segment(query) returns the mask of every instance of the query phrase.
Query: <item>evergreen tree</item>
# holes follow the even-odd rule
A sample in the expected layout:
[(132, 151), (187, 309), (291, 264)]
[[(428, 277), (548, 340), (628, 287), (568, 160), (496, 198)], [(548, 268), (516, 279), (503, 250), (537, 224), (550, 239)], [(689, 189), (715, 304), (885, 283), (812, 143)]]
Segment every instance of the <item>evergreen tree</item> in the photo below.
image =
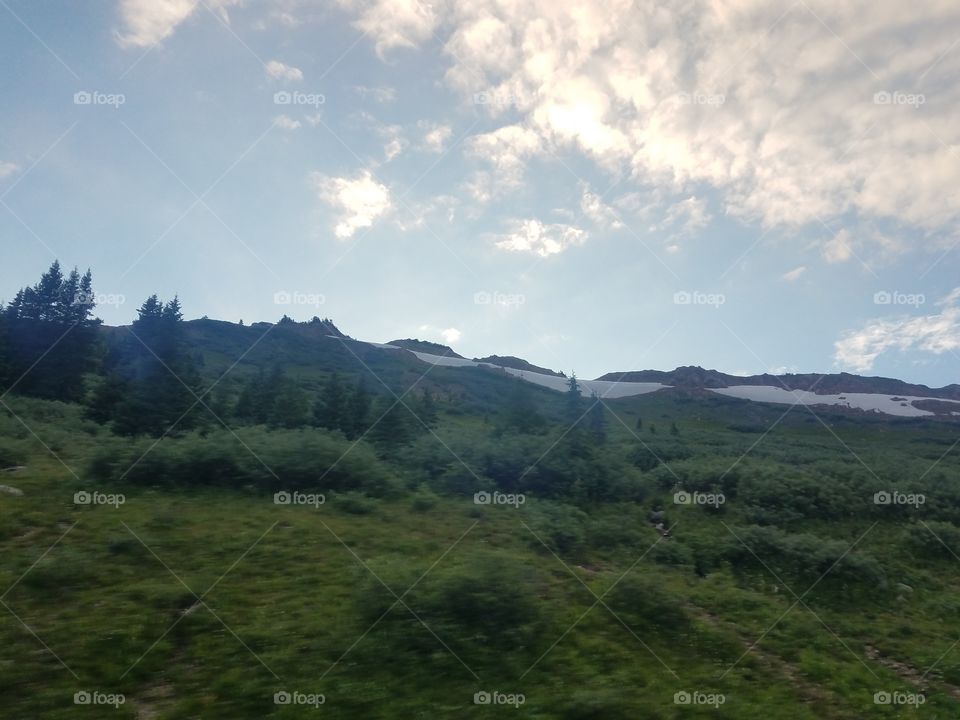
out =
[(117, 371), (130, 383), (126, 396), (117, 406), (114, 418), (114, 428), (118, 433), (131, 435), (145, 433), (159, 436), (176, 428), (187, 429), (197, 424), (201, 411), (189, 412), (196, 407), (203, 408), (195, 396), (199, 383), (199, 375), (194, 357), (187, 350), (180, 303), (177, 297), (165, 304), (155, 295), (150, 295), (138, 310), (138, 317), (133, 323)]
[(589, 428), (595, 439), (599, 442), (605, 442), (606, 438), (607, 423), (604, 406), (599, 396), (594, 391), (591, 395), (591, 405), (588, 414), (588, 420)]
[(438, 411), (432, 394), (428, 388), (425, 388), (419, 399), (416, 408), (416, 413), (423, 425), (429, 428), (436, 427), (438, 420)]
[(346, 434), (350, 428), (350, 400), (347, 390), (338, 373), (334, 371), (330, 376), (325, 384), (321, 394), (314, 407), (314, 420), (318, 426), (330, 429), (339, 429)]
[(348, 401), (347, 421), (345, 431), (347, 438), (352, 440), (361, 437), (369, 428), (372, 400), (366, 386), (365, 378), (361, 376), (358, 380)]
[(539, 413), (533, 400), (531, 391), (527, 383), (522, 380), (515, 380), (510, 393), (506, 400), (506, 407), (504, 419), (505, 428), (522, 433), (532, 433), (542, 428), (545, 423), (544, 419)]
[(97, 350), (99, 321), (92, 317), (94, 307), (91, 274), (88, 270), (82, 279), (75, 267), (65, 279), (59, 262), (55, 261), (34, 286), (21, 289), (3, 311), (4, 323), (3, 350), (6, 366), (3, 392), (12, 389), (24, 394), (68, 401), (80, 400), (84, 394), (83, 376), (96, 368), (99, 359)]
[(635, 426), (638, 431), (642, 430), (643, 425), (642, 418), (638, 416)]
[(308, 425), (310, 410), (309, 401), (304, 391), (293, 381), (284, 377), (274, 397), (268, 421), (268, 425), (289, 429)]
[(582, 402), (582, 392), (575, 373), (572, 373), (567, 383), (568, 389), (565, 394), (564, 407), (564, 415), (567, 422), (572, 424), (578, 422), (583, 413)]
[(415, 423), (419, 428), (419, 424), (402, 402), (398, 402), (393, 396), (384, 396), (377, 404), (375, 414), (379, 419), (370, 431), (370, 436), (374, 443), (388, 449), (393, 449), (412, 440)]
[(679, 430), (675, 422), (671, 422), (670, 431), (669, 429), (670, 434), (674, 436), (678, 436), (679, 434)]

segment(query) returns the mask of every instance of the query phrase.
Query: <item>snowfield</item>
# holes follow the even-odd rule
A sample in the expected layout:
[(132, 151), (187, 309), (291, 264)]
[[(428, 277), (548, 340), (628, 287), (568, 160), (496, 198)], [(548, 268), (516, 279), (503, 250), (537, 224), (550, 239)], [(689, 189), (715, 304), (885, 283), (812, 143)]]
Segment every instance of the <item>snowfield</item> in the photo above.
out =
[[(460, 358), (441, 356), (410, 350), (419, 360), (436, 365), (454, 367), (483, 366), (502, 369), (506, 372), (527, 381), (558, 391), (566, 391), (568, 378), (533, 372)], [(669, 386), (658, 383), (646, 383), (587, 380), (577, 380), (585, 396), (594, 392), (600, 397), (609, 399), (638, 395), (653, 392)], [(374, 343), (370, 344), (387, 349), (399, 349), (399, 346)]]
[[(912, 406), (913, 401), (926, 400), (941, 400), (937, 398), (928, 398), (913, 396), (893, 396), (881, 394), (857, 393), (826, 394), (822, 395), (807, 391), (796, 390), (792, 391), (773, 386), (750, 386), (745, 385), (712, 389), (712, 391), (727, 396), (756, 401), (785, 404), (818, 405), (836, 405), (899, 416), (914, 417), (935, 415), (934, 413)], [(950, 400), (941, 401), (957, 403), (960, 410), (960, 401)]]
[[(960, 415), (960, 401), (914, 396), (894, 396), (882, 394), (860, 393), (820, 394), (799, 390), (788, 390), (774, 386), (741, 385), (724, 388), (710, 388), (713, 392), (730, 397), (761, 402), (807, 406), (824, 405), (840, 406), (904, 417), (931, 416), (935, 413), (915, 407), (913, 402), (923, 400), (939, 400), (956, 403), (959, 411), (953, 415)], [(469, 359), (435, 355), (416, 351), (408, 350), (423, 362), (447, 367), (476, 367), (483, 366), (500, 369), (524, 380), (558, 391), (565, 391), (568, 386), (567, 378), (474, 361)], [(654, 392), (671, 386), (659, 383), (625, 382), (577, 379), (585, 396), (595, 393), (601, 397), (610, 399), (633, 396)], [(403, 349), (398, 346), (378, 343), (368, 344), (385, 349)]]

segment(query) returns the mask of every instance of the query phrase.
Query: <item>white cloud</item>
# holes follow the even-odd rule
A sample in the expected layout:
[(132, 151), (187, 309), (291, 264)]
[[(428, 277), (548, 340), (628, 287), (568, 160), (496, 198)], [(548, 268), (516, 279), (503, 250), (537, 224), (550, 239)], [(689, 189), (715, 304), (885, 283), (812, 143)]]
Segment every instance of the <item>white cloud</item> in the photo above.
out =
[(394, 102), (397, 96), (396, 88), (390, 87), (379, 87), (355, 86), (354, 91), (363, 98), (369, 97), (378, 103), (384, 104)]
[(405, 204), (406, 213), (396, 219), (397, 227), (403, 232), (409, 231), (425, 227), (429, 218), (433, 222), (441, 221), (452, 224), (456, 217), (456, 211), (460, 204), (460, 200), (455, 196), (443, 194), (442, 195), (432, 196), (428, 202), (414, 202), (410, 204)]
[(870, 320), (863, 328), (845, 333), (835, 344), (834, 360), (840, 366), (862, 372), (870, 370), (879, 356), (889, 350), (924, 352), (936, 354), (960, 350), (960, 287), (956, 289), (936, 304), (943, 309), (938, 313), (915, 317), (904, 316), (893, 318), (882, 318)]
[(277, 116), (274, 120), (274, 124), (279, 128), (290, 131), (295, 130), (301, 127), (300, 121), (294, 119), (284, 114)]
[(481, 171), (474, 174), (468, 184), (468, 188), (474, 198), (482, 202), (505, 194), (522, 185), (527, 160), (541, 149), (541, 140), (537, 133), (529, 129), (516, 125), (509, 125), (491, 132), (472, 136), (465, 141), (465, 151), (468, 157), (483, 160), (491, 166), (491, 171)]
[(377, 134), (385, 140), (384, 149), (384, 154), (387, 161), (391, 161), (401, 154), (409, 145), (409, 141), (402, 135), (402, 128), (396, 124), (389, 126), (381, 126), (377, 128)]
[(824, 260), (830, 264), (834, 264), (848, 261), (853, 255), (851, 235), (847, 229), (842, 229), (835, 234), (833, 238), (823, 244), (822, 253)]
[(663, 221), (660, 225), (661, 229), (671, 229), (674, 238), (695, 236), (708, 225), (712, 218), (704, 199), (691, 196), (670, 206)]
[(0, 161), (0, 179), (4, 178), (12, 174), (17, 171), (19, 167), (16, 163), (10, 162), (6, 162)]
[(285, 82), (302, 81), (304, 76), (300, 69), (276, 60), (271, 60), (266, 65), (266, 70), (269, 77), (273, 79), (280, 80)]
[(206, 0), (202, 3), (197, 0), (121, 0), (119, 8), (125, 31), (117, 34), (117, 40), (122, 47), (148, 47), (160, 42), (170, 36), (181, 23), (199, 9), (205, 7), (219, 13), (224, 20), (228, 20), (225, 8), (238, 4), (241, 0)]
[(803, 274), (806, 270), (806, 266), (800, 266), (796, 268), (787, 272), (782, 275), (782, 279), (788, 282), (793, 282), (799, 279)]
[(338, 0), (340, 5), (356, 12), (359, 16), (354, 25), (364, 33), (375, 39), (376, 51), (381, 57), (390, 49), (399, 47), (414, 48), (431, 36), (439, 20), (432, 5), (428, 5), (417, 0)]
[[(960, 130), (953, 111), (960, 103), (960, 54), (954, 48), (960, 5), (945, 0), (931, 3), (920, 16), (909, 4), (893, 0), (837, 2), (810, 0), (789, 7), (752, 0), (714, 0), (708, 3), (662, 3), (655, 0), (561, 0), (437, 2), (417, 14), (407, 2), (343, 0), (359, 14), (358, 25), (374, 34), (378, 48), (417, 44), (437, 29), (448, 65), (445, 79), (468, 101), (478, 91), (509, 98), (509, 108), (495, 102), (482, 107), (494, 117), (509, 111), (534, 137), (511, 172), (517, 178), (528, 160), (552, 147), (578, 150), (607, 171), (686, 195), (713, 187), (723, 213), (769, 226), (797, 226), (836, 218), (889, 219), (939, 231), (960, 222), (960, 165), (956, 161)], [(926, 93), (923, 106), (874, 103), (875, 92)], [(492, 196), (491, 179), (479, 175), (470, 182), (480, 195)]]
[(452, 134), (452, 130), (450, 126), (444, 125), (429, 125), (427, 131), (424, 136), (423, 145), (428, 152), (435, 153), (441, 153), (445, 150), (446, 144)]
[(463, 336), (459, 329), (453, 327), (441, 329), (428, 324), (419, 325), (419, 331), (430, 337), (441, 339), (445, 344), (450, 345), (457, 342)]
[(587, 184), (583, 184), (582, 188), (581, 205), (581, 210), (585, 216), (597, 225), (601, 227), (613, 229), (621, 229), (623, 225), (614, 209), (602, 201), (601, 197), (592, 192)]
[(369, 171), (364, 171), (356, 178), (330, 177), (317, 172), (310, 173), (310, 180), (317, 192), (320, 200), (339, 211), (338, 221), (334, 229), (335, 236), (342, 240), (351, 238), (358, 229), (370, 227), (391, 208), (392, 204), (389, 188), (376, 180)]
[(580, 228), (563, 223), (545, 224), (535, 219), (514, 221), (511, 232), (495, 236), (495, 246), (501, 249), (514, 252), (528, 252), (544, 257), (562, 252), (569, 247), (582, 244), (588, 237), (588, 233)]

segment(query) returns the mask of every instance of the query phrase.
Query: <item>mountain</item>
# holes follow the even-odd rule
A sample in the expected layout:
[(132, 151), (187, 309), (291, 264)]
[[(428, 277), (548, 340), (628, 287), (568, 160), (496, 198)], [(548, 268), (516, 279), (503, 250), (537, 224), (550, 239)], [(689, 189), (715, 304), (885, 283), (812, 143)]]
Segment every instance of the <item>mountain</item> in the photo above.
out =
[[(204, 369), (213, 379), (235, 367), (237, 377), (282, 365), (310, 392), (317, 392), (330, 371), (366, 374), (373, 392), (403, 392), (415, 384), (447, 397), (456, 397), (476, 408), (490, 408), (517, 377), (554, 396), (567, 390), (566, 375), (517, 357), (496, 355), (467, 359), (446, 345), (418, 339), (399, 339), (386, 344), (365, 342), (346, 335), (329, 318), (298, 322), (285, 318), (275, 324), (263, 322), (247, 326), (207, 318), (184, 322), (186, 337)], [(653, 394), (680, 394), (698, 403), (712, 402), (723, 396), (738, 403), (815, 406), (830, 406), (831, 411), (858, 417), (868, 414), (960, 421), (960, 384), (934, 388), (890, 378), (860, 376), (847, 373), (738, 376), (696, 366), (682, 366), (670, 371), (646, 370), (607, 373), (594, 380), (579, 379), (582, 392), (608, 400)], [(101, 327), (108, 344), (118, 350), (129, 328)], [(223, 389), (237, 391), (229, 378)]]
[(417, 339), (400, 339), (390, 341), (388, 344), (416, 352), (420, 352), (433, 355), (466, 359), (454, 351), (448, 346), (428, 341), (424, 341)]
[(900, 380), (881, 377), (866, 377), (848, 373), (822, 374), (812, 373), (775, 375), (767, 373), (749, 376), (737, 376), (696, 366), (683, 366), (670, 371), (645, 370), (607, 373), (597, 380), (628, 382), (657, 382), (676, 387), (713, 389), (740, 386), (769, 386), (792, 390), (800, 390), (822, 395), (845, 393), (867, 393), (889, 395), (916, 396), (960, 401), (960, 385), (953, 384), (940, 388), (930, 388), (924, 385), (908, 383)]
[(491, 355), (483, 358), (473, 358), (474, 362), (487, 364), (529, 372), (558, 377), (567, 377), (564, 373), (537, 366), (532, 364), (525, 360), (512, 356)]

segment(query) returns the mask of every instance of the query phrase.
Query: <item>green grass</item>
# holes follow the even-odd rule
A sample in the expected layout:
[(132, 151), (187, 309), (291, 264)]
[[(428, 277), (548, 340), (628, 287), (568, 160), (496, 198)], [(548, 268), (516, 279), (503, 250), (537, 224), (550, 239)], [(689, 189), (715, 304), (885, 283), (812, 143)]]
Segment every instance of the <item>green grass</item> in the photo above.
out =
[[(429, 434), (387, 464), (396, 477), (372, 495), (365, 486), (329, 489), (320, 508), (274, 505), (271, 487), (253, 482), (241, 487), (103, 481), (90, 474), (98, 454), (128, 452), (135, 446), (82, 419), (76, 406), (14, 398), (8, 402), (20, 418), (0, 416), (0, 459), (28, 466), (0, 480), (24, 491), (22, 496), (0, 494), (0, 586), (7, 609), (0, 606), (0, 704), (5, 718), (221, 718), (310, 717), (311, 709), (274, 704), (274, 693), (284, 690), (324, 694), (317, 718), (497, 717), (513, 708), (473, 705), (474, 693), (485, 690), (526, 696), (518, 718), (955, 718), (959, 704), (950, 694), (960, 683), (960, 650), (950, 648), (960, 630), (960, 559), (915, 547), (924, 520), (949, 516), (959, 474), (956, 455), (949, 455), (922, 481), (944, 492), (915, 516), (879, 513), (864, 494), (879, 481), (909, 488), (943, 454), (956, 426), (825, 417), (832, 433), (802, 409), (794, 410), (721, 481), (726, 471), (760, 436), (727, 428), (735, 422), (771, 426), (784, 409), (712, 399), (686, 400), (657, 394), (610, 403), (629, 429), (610, 417), (606, 454), (626, 458), (643, 446), (632, 431), (638, 414), (645, 420), (639, 438), (660, 455), (687, 486), (737, 481), (720, 513), (671, 504), (676, 477), (663, 467), (633, 471), (638, 500), (591, 502), (531, 495), (520, 508), (474, 506), (475, 479)], [(756, 522), (763, 481), (788, 494), (787, 509), (808, 508), (772, 523), (789, 540), (805, 534), (854, 548), (849, 557), (875, 559), (885, 582), (876, 585), (795, 564), (784, 551), (751, 560), (734, 536)], [(513, 441), (495, 437), (496, 425), (474, 412), (446, 413), (437, 433), (471, 468), (482, 468), (487, 454)], [(931, 669), (924, 682), (927, 703), (915, 710), (873, 704), (877, 690), (918, 692), (906, 668)], [(479, 398), (495, 397), (502, 378), (437, 368)], [(119, 709), (74, 706), (73, 695), (85, 689), (126, 695)], [(73, 494), (82, 488), (126, 495), (120, 507), (74, 505)], [(720, 707), (676, 705), (673, 696), (680, 691), (723, 694)], [(660, 540), (646, 516), (661, 507), (674, 525), (672, 538)], [(532, 462), (557, 439), (549, 432), (527, 439)], [(666, 433), (672, 420), (681, 428), (678, 439)], [(814, 487), (823, 505), (809, 505)]]

